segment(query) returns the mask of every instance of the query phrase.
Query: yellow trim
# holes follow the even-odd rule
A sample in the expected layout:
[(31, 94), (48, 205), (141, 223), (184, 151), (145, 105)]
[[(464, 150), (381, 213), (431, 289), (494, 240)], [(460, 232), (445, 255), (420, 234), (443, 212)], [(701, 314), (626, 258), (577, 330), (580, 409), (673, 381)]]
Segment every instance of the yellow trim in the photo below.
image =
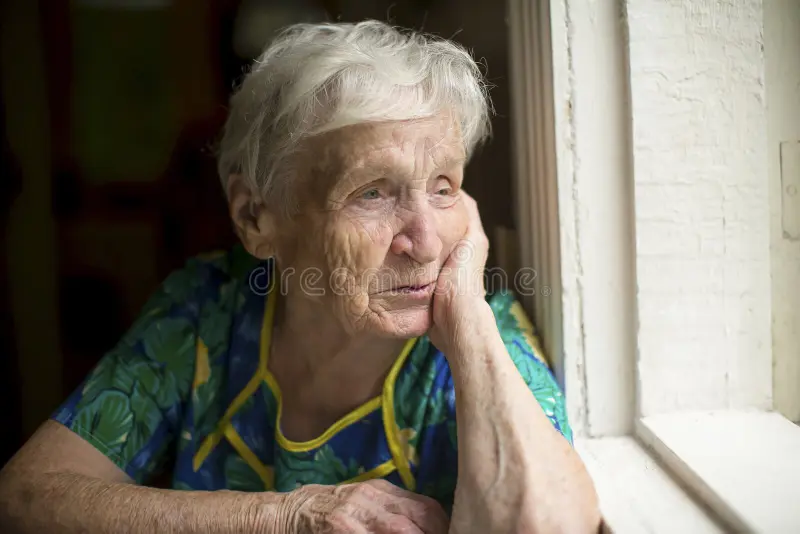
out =
[(208, 435), (204, 440), (193, 459), (193, 468), (194, 472), (197, 472), (204, 461), (222, 439), (222, 434), (216, 430)]
[(268, 369), (272, 330), (277, 300), (277, 291), (273, 291), (275, 285), (274, 276), (268, 294), (260, 335), (259, 359), (258, 368), (243, 390), (238, 394), (226, 411), (214, 432), (206, 437), (194, 458), (193, 465), (195, 473), (224, 436), (242, 458), (260, 476), (267, 490), (274, 488), (274, 472), (272, 468), (264, 465), (246, 444), (230, 422), (234, 415), (263, 382), (270, 388), (278, 404), (275, 433), (276, 442), (289, 452), (305, 452), (321, 446), (337, 433), (380, 407), (383, 408), (384, 428), (392, 459), (341, 484), (346, 484), (384, 477), (395, 470), (399, 471), (400, 476), (407, 489), (414, 492), (415, 482), (396, 421), (394, 410), (394, 385), (398, 374), (418, 339), (408, 339), (385, 379), (382, 394), (366, 402), (337, 421), (317, 438), (304, 442), (294, 442), (283, 435), (280, 426), (282, 410), (282, 394), (276, 379)]
[(257, 473), (264, 483), (264, 489), (267, 491), (274, 489), (274, 472), (272, 468), (265, 466), (253, 452), (247, 446), (232, 424), (228, 424), (225, 429), (224, 434), (233, 447), (239, 454), (244, 461)]
[[(194, 471), (197, 472), (202, 464), (220, 442), (223, 435), (233, 416), (257, 390), (264, 378), (271, 334), (271, 326), (275, 310), (277, 298), (277, 292), (271, 290), (276, 286), (272, 280), (262, 325), (262, 343), (260, 347), (258, 368), (247, 384), (231, 403), (214, 431), (207, 436), (195, 455), (193, 462)], [(263, 342), (266, 330), (266, 350)]]
[(403, 445), (400, 438), (394, 410), (394, 386), (396, 378), (399, 372), (417, 340), (418, 339), (409, 339), (387, 376), (384, 386), (383, 395), (383, 408), (384, 428), (388, 444), (400, 476), (404, 484), (409, 491), (415, 491), (415, 480), (411, 472), (408, 459), (405, 454)]
[(202, 339), (198, 335), (196, 342), (195, 373), (192, 387), (194, 392), (195, 390), (208, 381), (210, 374), (210, 369), (208, 353), (208, 348)]
[(549, 367), (550, 363), (546, 357), (541, 345), (540, 341), (531, 322), (519, 301), (515, 301), (509, 308), (509, 312), (515, 319), (522, 332), (523, 336), (531, 348), (534, 357)]
[(348, 480), (337, 484), (338, 485), (342, 485), (361, 482), (384, 477), (397, 469), (393, 459), (385, 462), (370, 470)]
[[(412, 339), (407, 342), (393, 366), (384, 383), (383, 394), (375, 397), (350, 412), (335, 422), (322, 434), (314, 439), (302, 442), (293, 441), (284, 436), (281, 429), (282, 407), (282, 393), (279, 385), (273, 374), (268, 370), (268, 365), (271, 342), (272, 324), (277, 292), (270, 292), (261, 332), (260, 361), (260, 369), (263, 374), (263, 379), (277, 400), (277, 413), (275, 427), (275, 438), (278, 444), (285, 450), (291, 452), (306, 452), (322, 446), (340, 431), (378, 409), (386, 397), (387, 387), (393, 392), (393, 383), (396, 376), (416, 339)], [(393, 400), (393, 393), (388, 397)], [(392, 418), (394, 412), (392, 403)]]
[(378, 396), (374, 398), (350, 412), (338, 420), (332, 425), (322, 434), (316, 438), (302, 442), (295, 442), (285, 437), (280, 429), (280, 424), (282, 409), (281, 399), (279, 390), (275, 394), (278, 401), (278, 413), (276, 422), (275, 437), (279, 445), (284, 449), (291, 452), (305, 452), (320, 447), (333, 437), (337, 433), (348, 426), (356, 422), (377, 409), (381, 406), (382, 397)]
[(250, 380), (243, 390), (237, 396), (231, 404), (213, 432), (207, 436), (194, 458), (194, 471), (196, 472), (208, 456), (218, 444), (221, 440), (226, 428), (229, 424), (232, 417), (235, 413), (258, 388), (261, 382), (258, 371)]

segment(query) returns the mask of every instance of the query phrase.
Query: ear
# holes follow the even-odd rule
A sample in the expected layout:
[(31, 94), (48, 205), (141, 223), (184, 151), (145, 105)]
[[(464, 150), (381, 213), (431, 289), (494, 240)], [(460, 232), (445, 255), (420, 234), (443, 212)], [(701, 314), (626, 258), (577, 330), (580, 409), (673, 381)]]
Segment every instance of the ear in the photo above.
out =
[(247, 251), (256, 258), (267, 259), (277, 255), (277, 249), (278, 227), (275, 215), (269, 211), (260, 196), (254, 193), (241, 175), (232, 173), (229, 177), (227, 184), (227, 195), (230, 214), (236, 232)]

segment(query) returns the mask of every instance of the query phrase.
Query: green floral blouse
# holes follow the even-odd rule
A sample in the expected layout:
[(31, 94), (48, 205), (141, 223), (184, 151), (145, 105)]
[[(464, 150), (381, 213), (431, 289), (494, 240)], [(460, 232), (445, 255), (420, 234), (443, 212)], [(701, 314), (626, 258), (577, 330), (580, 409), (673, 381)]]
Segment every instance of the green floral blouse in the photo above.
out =
[[(198, 490), (289, 491), (303, 484), (337, 484), (383, 478), (403, 488), (436, 498), (448, 511), (452, 506), (457, 470), (455, 392), (450, 368), (444, 356), (425, 336), (408, 341), (385, 381), (382, 393), (339, 420), (318, 438), (303, 443), (286, 439), (280, 430), (281, 390), (267, 367), (273, 311), (279, 292), (262, 290), (271, 286), (272, 261), (260, 262), (240, 248), (190, 260), (184, 268), (171, 274), (147, 303), (139, 319), (52, 416), (93, 445), (141, 485), (166, 469), (171, 470), (173, 488)], [(520, 305), (506, 292), (488, 297), (508, 353), (554, 427), (572, 443), (563, 394), (542, 355), (531, 326)]]

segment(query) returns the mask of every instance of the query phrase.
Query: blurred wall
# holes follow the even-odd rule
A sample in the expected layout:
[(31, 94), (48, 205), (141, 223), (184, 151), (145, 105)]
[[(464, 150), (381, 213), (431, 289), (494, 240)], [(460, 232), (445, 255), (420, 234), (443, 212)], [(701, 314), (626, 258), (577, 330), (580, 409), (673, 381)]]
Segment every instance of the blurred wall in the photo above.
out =
[(473, 0), (413, 0), (405, 2), (342, 0), (147, 0), (4, 0), (2, 10), (3, 186), (0, 190), (6, 263), (1, 271), (0, 312), (11, 317), (3, 345), (2, 401), (14, 411), (5, 430), (0, 463), (41, 423), (127, 329), (150, 292), (173, 269), (179, 267), (186, 257), (235, 242), (217, 179), (211, 147), (224, 120), (227, 96), (247, 63), (257, 50), (252, 43), (295, 21), (380, 19), (453, 38), (466, 46), (486, 65), (496, 111), (493, 141), (474, 157), (467, 171), (465, 188), (478, 199), (489, 237), (497, 225), (513, 227), (510, 168), (507, 38), (504, 4)]
[(61, 393), (61, 351), (59, 339), (57, 284), (56, 227), (50, 204), (52, 176), (47, 90), (37, 6), (35, 2), (4, 2), (0, 19), (0, 60), (2, 64), (3, 127), (4, 141), (3, 181), (18, 181), (18, 187), (9, 188), (7, 201), (3, 202), (3, 229), (5, 252), (4, 308), (10, 309), (13, 328), (8, 331), (10, 337), (0, 358), (16, 360), (3, 362), (3, 368), (17, 375), (2, 374), (0, 387), (11, 419), (3, 429), (3, 452), (10, 453), (22, 435), (27, 435), (58, 401)]

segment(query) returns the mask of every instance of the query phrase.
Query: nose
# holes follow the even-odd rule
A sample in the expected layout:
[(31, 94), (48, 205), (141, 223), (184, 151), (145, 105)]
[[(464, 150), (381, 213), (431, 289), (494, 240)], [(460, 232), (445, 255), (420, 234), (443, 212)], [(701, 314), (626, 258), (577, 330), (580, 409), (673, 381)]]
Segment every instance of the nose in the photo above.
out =
[(403, 224), (401, 230), (393, 238), (390, 249), (393, 254), (400, 255), (404, 254), (419, 264), (428, 264), (438, 259), (442, 249), (442, 242), (438, 234), (437, 228), (431, 208), (427, 206), (419, 206), (402, 217)]

